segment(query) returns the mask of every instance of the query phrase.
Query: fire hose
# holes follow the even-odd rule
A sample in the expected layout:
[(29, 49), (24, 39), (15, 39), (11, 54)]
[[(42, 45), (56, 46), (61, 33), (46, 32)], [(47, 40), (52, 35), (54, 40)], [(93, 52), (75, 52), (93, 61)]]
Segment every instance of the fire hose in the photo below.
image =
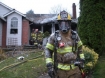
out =
[(35, 60), (36, 59), (44, 55), (42, 51), (42, 54), (33, 58), (29, 59), (30, 60), (25, 60), (21, 62), (11, 64), (2, 68), (1, 70), (0, 68), (0, 72), (7, 68), (9, 68), (17, 66), (26, 62)]

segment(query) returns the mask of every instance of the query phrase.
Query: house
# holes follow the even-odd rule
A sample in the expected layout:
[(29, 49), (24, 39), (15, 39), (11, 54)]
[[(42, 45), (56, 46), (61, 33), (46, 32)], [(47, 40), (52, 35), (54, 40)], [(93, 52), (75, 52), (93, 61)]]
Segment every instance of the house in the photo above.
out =
[(33, 23), (28, 19), (27, 19), (25, 15), (21, 13), (14, 9), (13, 9), (6, 5), (1, 2), (0, 3), (0, 12), (1, 10), (0, 15), (0, 45), (2, 48), (6, 47), (10, 45), (15, 45), (20, 46), (25, 44), (29, 44), (29, 36), (30, 26), (29, 28), (30, 23)]
[[(1, 10), (0, 15), (0, 47), (5, 48), (9, 46), (18, 46), (29, 45), (30, 35), (33, 28), (37, 28), (41, 31), (43, 32), (48, 31), (51, 33), (56, 32), (54, 31), (58, 29), (58, 25), (56, 20), (57, 16), (56, 14), (35, 14), (35, 17), (31, 19), (32, 18), (27, 18), (25, 14), (23, 14), (20, 12), (12, 8), (11, 8), (3, 3), (1, 1), (0, 3), (0, 12)], [(72, 25), (76, 31), (77, 24), (76, 13), (73, 13), (74, 15), (72, 19), (73, 19), (72, 21)], [(75, 3), (74, 5), (73, 3), (73, 7), (76, 12), (75, 5)]]
[[(37, 28), (43, 32), (48, 31), (50, 33), (54, 33), (56, 29), (57, 31), (58, 29), (58, 25), (57, 18), (57, 14), (36, 14), (31, 17), (28, 17), (28, 19), (32, 20), (34, 23), (30, 25), (31, 29), (36, 28)], [(72, 10), (73, 14), (72, 12), (72, 22), (71, 20), (72, 24), (72, 28), (73, 30), (77, 30), (77, 23), (78, 21), (76, 17), (76, 6), (74, 2), (72, 6), (73, 10), (72, 8), (73, 12)]]

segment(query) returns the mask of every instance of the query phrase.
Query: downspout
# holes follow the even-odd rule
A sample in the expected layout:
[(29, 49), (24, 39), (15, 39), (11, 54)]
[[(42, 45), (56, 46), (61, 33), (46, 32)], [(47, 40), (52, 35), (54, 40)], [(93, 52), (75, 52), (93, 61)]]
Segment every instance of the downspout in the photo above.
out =
[(43, 34), (43, 25), (41, 25), (41, 30)]
[(53, 22), (52, 23), (52, 33), (56, 32), (55, 31), (55, 26)]

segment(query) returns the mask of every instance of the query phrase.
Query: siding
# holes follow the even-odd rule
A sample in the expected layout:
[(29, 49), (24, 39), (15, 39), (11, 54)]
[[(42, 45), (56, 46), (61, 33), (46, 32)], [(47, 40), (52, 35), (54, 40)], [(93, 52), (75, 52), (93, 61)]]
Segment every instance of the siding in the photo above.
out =
[(1, 5), (0, 6), (0, 16), (2, 16), (10, 11), (10, 10)]
[[(22, 44), (22, 16), (18, 15), (20, 14), (14, 13), (10, 15), (7, 17), (7, 36), (6, 43), (7, 47), (9, 45), (14, 45), (21, 46)], [(15, 17), (18, 19), (18, 34), (10, 34), (11, 24), (11, 20), (14, 16)]]
[(0, 19), (0, 46), (2, 46), (2, 23)]

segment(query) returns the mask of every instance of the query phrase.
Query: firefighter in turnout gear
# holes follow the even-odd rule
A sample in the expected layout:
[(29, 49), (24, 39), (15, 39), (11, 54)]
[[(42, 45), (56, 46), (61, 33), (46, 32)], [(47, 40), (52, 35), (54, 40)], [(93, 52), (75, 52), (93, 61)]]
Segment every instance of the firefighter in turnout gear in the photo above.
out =
[(36, 30), (32, 29), (30, 42), (31, 45), (34, 45), (35, 37), (35, 31)]
[(42, 45), (43, 37), (43, 35), (44, 37), (43, 32), (39, 31), (38, 34), (38, 46), (41, 50), (42, 49)]
[(34, 45), (38, 47), (38, 48), (42, 48), (42, 46), (43, 34), (40, 30), (39, 32), (38, 29), (35, 29), (35, 40)]
[(82, 43), (76, 31), (73, 31), (71, 28), (71, 18), (70, 14), (69, 14), (65, 11), (61, 11), (57, 18), (58, 23), (59, 27), (59, 30), (49, 36), (48, 41), (45, 48), (45, 52), (46, 66), (48, 69), (48, 73), (51, 78), (82, 78), (81, 72), (79, 68), (79, 66), (75, 65), (75, 60), (80, 59), (83, 64), (85, 60), (84, 54), (82, 52)]
[(33, 28), (32, 31), (31, 35), (32, 39), (36, 40), (35, 39), (35, 30)]
[(35, 35), (34, 44), (37, 48), (38, 46), (38, 29), (35, 29)]

